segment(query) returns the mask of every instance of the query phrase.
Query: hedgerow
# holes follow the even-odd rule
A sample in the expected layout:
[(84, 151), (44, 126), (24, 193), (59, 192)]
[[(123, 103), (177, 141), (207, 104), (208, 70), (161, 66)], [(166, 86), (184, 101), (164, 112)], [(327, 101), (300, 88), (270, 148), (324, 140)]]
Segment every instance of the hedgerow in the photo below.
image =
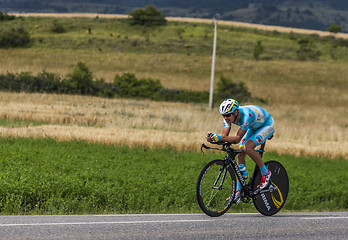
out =
[(20, 26), (21, 27), (10, 27), (12, 28), (6, 27), (0, 28), (0, 48), (19, 47), (23, 47), (28, 46), (31, 41), (30, 36), (30, 35), (27, 30)]
[(6, 13), (0, 11), (0, 21), (10, 21), (15, 19), (16, 18), (15, 15), (10, 15)]
[[(32, 75), (28, 72), (0, 74), (0, 91), (26, 92), (31, 93), (37, 92), (42, 93), (73, 94), (87, 95), (110, 98), (119, 97), (125, 98), (148, 99), (158, 101), (168, 101), (190, 103), (204, 103), (209, 100), (209, 91), (191, 91), (179, 89), (168, 89), (162, 86), (159, 80), (148, 78), (137, 79), (134, 73), (124, 73), (121, 75), (116, 75), (112, 83), (107, 82), (102, 78), (93, 80), (92, 73), (84, 63), (79, 62), (71, 74), (64, 77), (56, 74), (43, 71), (35, 76)], [(224, 99), (234, 97), (244, 101), (251, 100), (251, 95), (244, 83), (235, 83), (231, 80), (223, 76), (221, 76), (214, 98), (214, 102), (220, 102)]]

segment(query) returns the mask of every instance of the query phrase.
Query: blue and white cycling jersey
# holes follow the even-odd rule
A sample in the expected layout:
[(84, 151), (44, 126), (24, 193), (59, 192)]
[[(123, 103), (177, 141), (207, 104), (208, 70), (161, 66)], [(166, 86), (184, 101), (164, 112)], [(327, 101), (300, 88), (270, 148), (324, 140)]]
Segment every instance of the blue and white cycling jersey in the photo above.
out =
[[(264, 142), (274, 133), (275, 129), (275, 125), (273, 119), (269, 113), (264, 109), (258, 106), (254, 105), (249, 105), (247, 106), (242, 106), (239, 108), (240, 112), (240, 118), (239, 122), (235, 123), (236, 125), (240, 126), (242, 130), (247, 130), (246, 134), (244, 135), (240, 144), (242, 147), (246, 141), (251, 140), (258, 146)], [(224, 118), (224, 127), (231, 127), (231, 125), (227, 123)]]

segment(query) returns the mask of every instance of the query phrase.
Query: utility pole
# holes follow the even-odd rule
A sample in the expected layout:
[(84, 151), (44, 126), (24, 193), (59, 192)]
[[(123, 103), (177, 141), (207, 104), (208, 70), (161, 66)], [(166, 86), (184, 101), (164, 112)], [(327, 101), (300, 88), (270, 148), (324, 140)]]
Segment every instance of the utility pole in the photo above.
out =
[(217, 21), (215, 17), (213, 19), (215, 27), (214, 32), (213, 52), (212, 59), (211, 77), (210, 87), (209, 102), (209, 108), (212, 109), (213, 105), (213, 98), (214, 82), (215, 64), (216, 47), (217, 33)]

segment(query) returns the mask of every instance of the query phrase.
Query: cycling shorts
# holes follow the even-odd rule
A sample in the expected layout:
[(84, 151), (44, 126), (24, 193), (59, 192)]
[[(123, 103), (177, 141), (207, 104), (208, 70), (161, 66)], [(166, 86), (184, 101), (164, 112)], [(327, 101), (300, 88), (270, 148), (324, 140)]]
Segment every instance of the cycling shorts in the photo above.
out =
[(257, 146), (262, 144), (269, 138), (274, 134), (275, 130), (275, 125), (274, 121), (272, 117), (269, 117), (264, 124), (264, 125), (257, 129), (253, 129), (249, 128), (246, 133), (243, 137), (240, 143), (240, 147), (243, 147), (245, 143), (249, 140), (253, 141), (256, 145)]

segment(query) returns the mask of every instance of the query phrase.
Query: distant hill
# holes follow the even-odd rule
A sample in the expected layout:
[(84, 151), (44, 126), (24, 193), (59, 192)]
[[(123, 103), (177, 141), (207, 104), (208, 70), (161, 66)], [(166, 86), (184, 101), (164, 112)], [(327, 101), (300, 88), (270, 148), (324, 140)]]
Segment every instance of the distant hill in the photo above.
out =
[(37, 12), (60, 13), (72, 13), (77, 12), (115, 14), (127, 14), (137, 8), (143, 8), (150, 3), (167, 16), (203, 18), (213, 18), (218, 12), (220, 20), (228, 20), (252, 23), (300, 28), (321, 30), (326, 31), (332, 23), (342, 26), (344, 32), (348, 32), (348, 0), (240, 0), (199, 0), (110, 0), (58, 0), (54, 1), (50, 0), (0, 0), (0, 11), (7, 12)]

